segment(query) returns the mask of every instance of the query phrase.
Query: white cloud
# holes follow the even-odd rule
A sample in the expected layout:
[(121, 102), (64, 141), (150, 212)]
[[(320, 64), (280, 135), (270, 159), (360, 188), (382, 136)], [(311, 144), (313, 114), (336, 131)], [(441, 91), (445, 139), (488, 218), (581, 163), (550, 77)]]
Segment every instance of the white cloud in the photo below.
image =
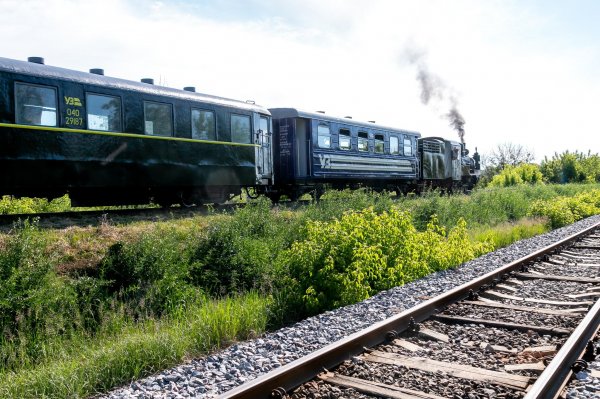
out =
[(458, 96), (459, 108), (466, 120), (466, 139), (469, 145), (488, 151), (499, 142), (514, 142), (533, 149), (538, 157), (567, 149), (599, 151), (598, 123), (593, 112), (599, 103), (599, 79), (590, 69), (599, 58), (598, 50), (553, 40), (560, 32), (545, 38), (553, 28), (553, 18), (511, 2), (483, 2), (471, 0), (441, 1), (403, 1), (313, 0), (280, 2), (260, 0), (244, 4), (244, 11), (255, 5), (257, 12), (244, 18), (234, 14), (236, 2), (214, 3), (225, 15), (231, 9), (232, 18), (217, 19), (204, 8), (164, 1), (156, 2), (37, 0), (28, 1), (0, 0), (0, 56), (23, 59), (31, 55), (44, 55), (48, 64), (83, 70), (93, 67), (103, 67), (108, 75), (137, 80), (143, 77), (152, 77), (173, 87), (196, 86), (198, 91), (240, 99), (252, 99), (268, 107), (293, 106), (309, 110), (324, 109), (330, 114), (368, 120), (419, 131), (424, 135), (440, 135), (456, 139), (456, 135), (441, 116), (445, 106), (427, 107), (421, 104), (415, 69), (400, 60), (408, 43), (426, 50), (429, 69), (441, 77)]

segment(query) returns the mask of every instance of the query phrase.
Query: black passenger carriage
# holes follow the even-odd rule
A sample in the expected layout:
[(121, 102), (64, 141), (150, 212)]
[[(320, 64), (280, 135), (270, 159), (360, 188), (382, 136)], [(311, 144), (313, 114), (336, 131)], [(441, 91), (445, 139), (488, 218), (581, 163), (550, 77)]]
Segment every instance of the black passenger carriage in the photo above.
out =
[(272, 155), (270, 145), (271, 116), (268, 110), (256, 105), (192, 92), (156, 86), (150, 81), (139, 83), (103, 76), (101, 69), (86, 73), (43, 65), (43, 60), (34, 58), (27, 62), (0, 58), (0, 193), (21, 196), (55, 197), (68, 193), (75, 205), (146, 203), (152, 198), (160, 204), (203, 202), (221, 202), (244, 187), (272, 184)]
[(302, 112), (292, 108), (275, 108), (269, 110), (273, 117), (274, 134), (273, 138), (275, 185), (266, 194), (276, 200), (282, 195), (287, 195), (293, 199), (306, 192), (313, 191), (316, 195), (320, 194), (325, 186), (337, 188), (366, 186), (378, 190), (387, 190), (399, 192), (407, 192), (417, 188), (419, 173), (419, 158), (417, 154), (417, 141), (419, 133), (382, 126), (374, 123), (357, 122), (349, 118), (338, 118), (319, 113)]

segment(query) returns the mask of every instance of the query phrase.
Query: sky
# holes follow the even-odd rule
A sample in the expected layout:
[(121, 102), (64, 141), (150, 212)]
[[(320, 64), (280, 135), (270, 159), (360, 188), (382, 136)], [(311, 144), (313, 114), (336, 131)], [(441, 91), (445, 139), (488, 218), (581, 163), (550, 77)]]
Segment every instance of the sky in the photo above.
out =
[[(0, 57), (25, 60), (30, 56), (43, 56), (48, 65), (86, 71), (91, 68), (103, 68), (106, 75), (127, 79), (154, 78), (156, 83), (177, 88), (194, 85), (199, 92), (242, 100), (253, 100), (267, 108), (292, 107), (307, 111), (323, 110), (330, 115), (357, 119), (420, 132), (422, 136), (438, 136), (459, 140), (446, 115), (454, 105), (464, 119), (465, 141), (472, 152), (475, 146), (485, 156), (502, 143), (514, 143), (531, 150), (538, 161), (567, 150), (600, 153), (600, 2), (594, 0), (550, 1), (534, 0), (412, 0), (195, 0), (0, 0)], [(419, 72), (434, 84), (429, 101), (424, 101)]]

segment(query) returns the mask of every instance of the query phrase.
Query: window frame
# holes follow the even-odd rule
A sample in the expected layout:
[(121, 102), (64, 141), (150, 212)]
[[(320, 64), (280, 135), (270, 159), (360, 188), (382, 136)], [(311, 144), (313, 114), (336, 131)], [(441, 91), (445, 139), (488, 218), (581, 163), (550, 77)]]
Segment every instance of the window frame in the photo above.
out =
[[(86, 126), (87, 130), (100, 131), (112, 132), (119, 133), (124, 133), (123, 105), (123, 101), (120, 95), (112, 95), (90, 91), (91, 92), (85, 91), (85, 102), (86, 122)], [(91, 129), (89, 126), (89, 115), (90, 115), (88, 106), (89, 102), (88, 99), (90, 95), (96, 95), (94, 96), (117, 98), (119, 101), (119, 122), (121, 130), (117, 131), (111, 130), (101, 130)]]
[[(190, 130), (191, 134), (191, 138), (195, 140), (218, 141), (219, 141), (219, 137), (217, 127), (217, 118), (216, 111), (214, 110), (207, 109), (201, 108), (197, 108), (192, 106), (191, 108), (190, 106), (190, 120), (191, 128)], [(193, 112), (195, 111), (204, 112), (208, 112), (212, 113), (213, 117), (214, 137), (214, 139), (206, 139), (194, 138), (194, 125)]]
[[(253, 124), (252, 115), (240, 114), (232, 112), (231, 111), (229, 120), (230, 124), (230, 142), (234, 143), (243, 144), (253, 144)], [(249, 133), (248, 131), (249, 137), (249, 142), (244, 142), (234, 141), (233, 138), (233, 118), (234, 116), (243, 117), (248, 119), (249, 123)]]
[[(352, 137), (351, 130), (346, 128), (340, 128), (338, 132), (338, 148), (343, 151), (348, 151), (352, 150)], [(348, 141), (348, 147), (346, 148), (342, 147), (341, 144), (341, 137), (343, 136), (347, 137)], [(347, 132), (347, 135), (346, 133), (342, 133), (342, 131)]]
[[(30, 83), (26, 82), (14, 81), (14, 92), (13, 96), (15, 109), (15, 124), (20, 124), (30, 126), (55, 127), (59, 127), (59, 112), (58, 91), (58, 87), (54, 86), (35, 84)], [(20, 122), (18, 121), (20, 114), (18, 111), (20, 107), (18, 106), (17, 99), (17, 86), (21, 85), (46, 89), (50, 89), (54, 91), (55, 109), (55, 124), (51, 125), (33, 124)]]
[[(389, 154), (392, 155), (400, 155), (400, 150), (399, 143), (400, 141), (397, 135), (389, 135)], [(396, 152), (393, 152), (392, 149), (392, 139), (395, 139), (396, 143)]]
[[(369, 143), (369, 133), (364, 131), (359, 131), (357, 135), (357, 148), (359, 152), (370, 152)], [(362, 140), (365, 140), (366, 144), (366, 149), (361, 149), (360, 146), (361, 148), (360, 144)], [(366, 137), (361, 137), (361, 133), (362, 134), (366, 135)]]
[[(168, 103), (149, 100), (143, 100), (143, 106), (144, 126), (143, 130), (145, 135), (160, 137), (174, 137), (175, 133), (174, 114), (174, 106), (172, 103)], [(170, 107), (170, 113), (171, 131), (169, 135), (158, 134), (150, 133), (152, 134), (147, 133), (146, 128), (146, 122), (148, 121), (146, 118), (146, 104), (166, 105)]]
[[(375, 154), (385, 154), (385, 134), (383, 133), (378, 133), (374, 134), (374, 143), (373, 150)], [(377, 151), (377, 146), (378, 142), (380, 142), (382, 146), (381, 151)], [(377, 137), (381, 137), (381, 140), (378, 140)]]
[[(405, 135), (403, 138), (403, 155), (406, 156), (414, 156), (413, 145), (412, 146), (413, 142), (412, 137), (408, 136)], [(410, 144), (410, 147), (409, 145), (410, 150), (410, 154), (407, 154), (406, 151), (407, 146), (406, 144), (407, 140)]]
[[(317, 145), (319, 148), (330, 149), (332, 148), (331, 141), (331, 129), (329, 125), (329, 124), (322, 122), (318, 122), (317, 129)], [(320, 137), (325, 135), (321, 133), (321, 129), (320, 129), (322, 126), (327, 128), (327, 136), (329, 140), (329, 145), (327, 146), (322, 146), (321, 143)]]

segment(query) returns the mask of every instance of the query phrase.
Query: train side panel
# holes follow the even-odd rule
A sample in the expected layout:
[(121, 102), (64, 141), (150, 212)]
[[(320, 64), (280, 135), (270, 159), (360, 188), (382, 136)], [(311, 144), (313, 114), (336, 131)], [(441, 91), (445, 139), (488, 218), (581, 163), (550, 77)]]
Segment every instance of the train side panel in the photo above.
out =
[[(272, 154), (270, 148), (271, 119), (267, 109), (218, 98), (203, 102), (202, 95), (180, 94), (174, 89), (156, 87), (81, 73), (9, 60), (0, 59), (0, 171), (0, 195), (53, 197), (69, 193), (74, 203), (82, 205), (145, 203), (152, 198), (165, 204), (177, 202), (220, 202), (248, 187), (272, 183)], [(209, 137), (192, 137), (192, 116), (201, 112), (210, 115), (213, 127)], [(91, 103), (88, 97), (107, 100), (103, 105), (114, 109), (114, 116), (108, 117), (105, 111), (90, 112)], [(158, 117), (148, 116), (153, 111)]]

